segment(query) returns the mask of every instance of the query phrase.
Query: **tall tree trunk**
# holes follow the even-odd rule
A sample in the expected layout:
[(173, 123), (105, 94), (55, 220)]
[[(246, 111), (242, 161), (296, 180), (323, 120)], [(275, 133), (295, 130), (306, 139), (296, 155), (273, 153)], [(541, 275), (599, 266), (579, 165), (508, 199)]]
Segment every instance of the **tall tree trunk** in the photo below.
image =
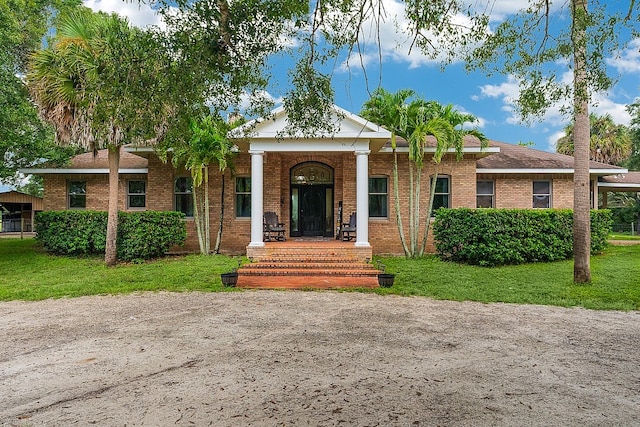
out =
[(398, 180), (399, 182), (398, 171), (398, 159), (397, 152), (394, 148), (393, 153), (394, 157), (393, 170), (393, 175), (394, 197), (396, 217), (396, 224), (399, 232), (401, 244), (406, 257), (410, 254), (407, 246), (404, 230), (401, 212), (400, 208), (399, 191)]
[(120, 146), (114, 145), (109, 145), (108, 150), (109, 176), (109, 191), (108, 214), (105, 253), (105, 265), (110, 266), (116, 265), (117, 260), (117, 241), (118, 219), (119, 183), (119, 174)]
[(416, 242), (416, 248), (414, 251), (414, 256), (420, 255), (419, 249), (420, 229), (420, 222), (421, 200), (421, 187), (422, 171), (421, 167), (416, 166), (415, 198), (416, 202), (414, 208), (415, 212), (414, 214)]
[(222, 231), (223, 231), (224, 209), (225, 185), (225, 176), (223, 171), (222, 176), (221, 194), (220, 205), (220, 212), (218, 228), (214, 252), (218, 255), (220, 250)]
[(574, 210), (573, 229), (574, 239), (573, 243), (574, 259), (574, 282), (579, 283), (586, 283), (591, 282), (590, 257), (590, 186), (589, 165), (590, 143), (589, 98), (586, 70), (586, 14), (587, 0), (572, 0), (573, 10), (573, 29), (572, 34), (574, 46), (574, 167)]
[(198, 196), (198, 192), (202, 190), (202, 186), (195, 187), (194, 185), (193, 189), (194, 207), (194, 220), (196, 228), (199, 245), (200, 253), (204, 255), (206, 254), (205, 250), (204, 239), (203, 221), (202, 219), (201, 206), (202, 202), (199, 200), (203, 198)]
[(414, 198), (414, 178), (414, 168), (411, 160), (408, 160), (409, 172), (409, 230), (410, 246), (410, 250), (409, 254), (411, 258), (415, 257), (416, 251), (416, 235), (414, 215), (415, 215), (414, 206), (415, 201)]
[(438, 169), (437, 164), (435, 165), (433, 178), (430, 181), (430, 188), (429, 201), (427, 213), (426, 220), (425, 230), (423, 240), (420, 251), (420, 256), (424, 255), (428, 238), (434, 201), (435, 195), (435, 190), (437, 182), (438, 174)]
[(209, 170), (208, 166), (205, 166), (204, 174), (204, 186), (205, 184), (204, 193), (204, 204), (205, 226), (205, 246), (206, 254), (209, 255), (210, 253), (210, 223), (209, 200)]

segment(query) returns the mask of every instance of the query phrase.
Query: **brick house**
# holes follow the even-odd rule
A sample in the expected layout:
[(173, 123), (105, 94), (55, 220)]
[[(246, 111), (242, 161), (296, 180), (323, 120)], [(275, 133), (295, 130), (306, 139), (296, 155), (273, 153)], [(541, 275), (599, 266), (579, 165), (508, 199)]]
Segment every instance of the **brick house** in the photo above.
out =
[[(224, 216), (221, 252), (259, 257), (265, 246), (263, 235), (263, 212), (274, 211), (285, 224), (286, 238), (335, 239), (340, 215), (345, 223), (351, 212), (357, 212), (357, 234), (353, 245), (363, 258), (370, 258), (372, 254), (402, 254), (395, 218), (392, 171), (393, 159), (389, 132), (353, 114), (335, 107), (334, 119), (339, 130), (336, 134), (307, 138), (280, 136), (288, 118), (282, 108), (275, 110), (271, 119), (250, 123), (251, 135), (237, 140), (238, 154), (234, 161), (235, 172), (225, 171)], [(477, 138), (469, 138), (465, 143), (463, 159), (457, 161), (453, 153), (446, 156), (439, 167), (434, 206), (477, 208), (573, 208), (573, 157), (494, 141), (483, 151)], [(193, 211), (189, 172), (174, 169), (171, 164), (161, 162), (151, 147), (123, 147), (120, 166), (120, 209), (125, 210), (180, 210), (187, 215), (188, 238), (184, 250), (197, 252), (198, 246), (192, 217)], [(44, 210), (82, 209), (108, 210), (108, 166), (106, 149), (94, 156), (90, 153), (75, 156), (67, 168), (31, 168), (23, 172), (44, 175)], [(400, 203), (404, 220), (408, 219), (408, 147), (398, 141)], [(592, 200), (596, 200), (602, 178), (627, 173), (626, 169), (591, 161)], [(221, 205), (222, 175), (212, 167), (209, 181), (210, 211), (213, 224), (219, 218)], [(435, 171), (429, 155), (434, 152), (433, 142), (426, 150), (425, 168), (422, 175), (423, 215), (428, 201), (429, 178)]]

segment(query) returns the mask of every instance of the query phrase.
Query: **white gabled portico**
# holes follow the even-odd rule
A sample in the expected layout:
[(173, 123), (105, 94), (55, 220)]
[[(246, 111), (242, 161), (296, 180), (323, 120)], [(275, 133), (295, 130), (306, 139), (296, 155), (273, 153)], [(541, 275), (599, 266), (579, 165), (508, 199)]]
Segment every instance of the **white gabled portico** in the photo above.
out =
[(265, 156), (269, 153), (301, 153), (312, 155), (353, 153), (356, 172), (356, 196), (357, 230), (354, 247), (370, 248), (368, 228), (368, 199), (369, 153), (378, 152), (391, 136), (390, 132), (334, 105), (333, 114), (335, 133), (331, 135), (314, 135), (310, 137), (299, 135), (291, 136), (284, 132), (288, 123), (286, 111), (281, 107), (272, 112), (271, 118), (252, 121), (234, 131), (232, 135), (238, 139), (238, 148), (251, 154), (251, 179), (252, 183), (251, 200), (251, 240), (247, 248), (247, 255), (260, 248), (264, 247), (263, 235), (264, 193), (265, 184), (264, 179)]

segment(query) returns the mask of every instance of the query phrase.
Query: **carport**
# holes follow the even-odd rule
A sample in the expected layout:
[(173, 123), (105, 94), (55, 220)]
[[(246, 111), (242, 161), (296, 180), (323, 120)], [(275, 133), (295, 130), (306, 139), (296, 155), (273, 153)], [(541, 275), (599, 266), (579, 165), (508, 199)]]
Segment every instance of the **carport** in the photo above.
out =
[[(632, 171), (626, 173), (600, 177), (598, 181), (598, 190), (602, 195), (602, 208), (607, 208), (607, 197), (609, 192), (640, 193), (640, 171)], [(640, 230), (640, 217), (634, 231), (633, 223), (631, 230), (632, 234), (637, 234)]]
[(0, 192), (0, 212), (1, 216), (0, 229), (0, 233), (33, 232), (35, 221), (35, 213), (43, 210), (43, 198), (37, 197), (16, 191)]

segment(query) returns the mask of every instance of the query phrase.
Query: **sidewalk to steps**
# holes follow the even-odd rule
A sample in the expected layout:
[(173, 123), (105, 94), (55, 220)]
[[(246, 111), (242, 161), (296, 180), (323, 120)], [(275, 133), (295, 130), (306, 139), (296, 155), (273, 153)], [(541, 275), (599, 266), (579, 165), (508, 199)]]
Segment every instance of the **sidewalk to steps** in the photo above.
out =
[(245, 276), (239, 273), (237, 287), (247, 289), (340, 289), (367, 288), (371, 289), (379, 287), (376, 277), (362, 277), (324, 276), (320, 275), (308, 276)]

